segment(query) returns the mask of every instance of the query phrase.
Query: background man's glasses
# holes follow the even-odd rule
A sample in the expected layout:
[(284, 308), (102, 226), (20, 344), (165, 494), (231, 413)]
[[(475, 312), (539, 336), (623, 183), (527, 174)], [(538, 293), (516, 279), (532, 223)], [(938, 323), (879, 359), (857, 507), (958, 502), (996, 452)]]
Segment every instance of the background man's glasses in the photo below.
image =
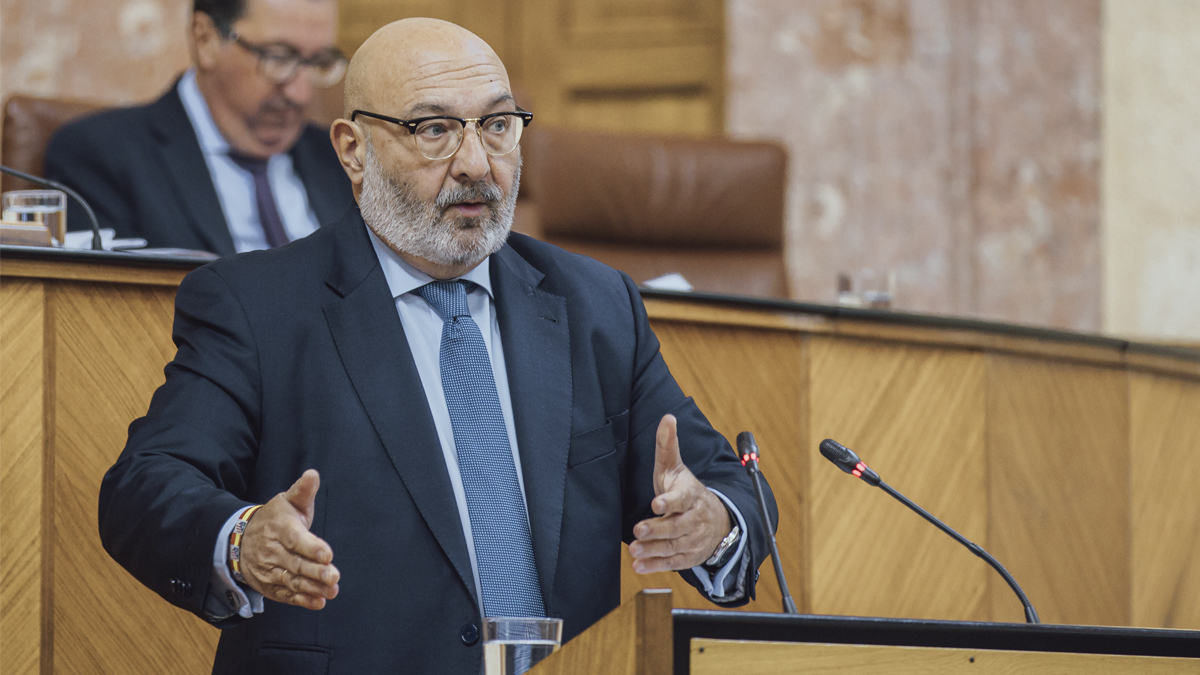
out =
[(258, 72), (266, 79), (275, 84), (284, 84), (292, 80), (302, 66), (307, 66), (309, 81), (313, 86), (325, 88), (336, 84), (344, 75), (347, 64), (347, 59), (338, 48), (331, 48), (309, 57), (303, 57), (291, 46), (279, 43), (265, 44), (257, 44), (246, 40), (235, 32), (231, 32), (229, 38), (258, 58)]
[(457, 152), (464, 139), (466, 124), (474, 122), (483, 149), (490, 155), (504, 155), (513, 151), (519, 143), (523, 130), (532, 120), (532, 113), (524, 111), (490, 113), (479, 118), (459, 118), (448, 116), (436, 116), (405, 120), (361, 110), (354, 110), (350, 118), (352, 122), (360, 115), (386, 121), (407, 128), (420, 154), (428, 160), (439, 160), (449, 158)]

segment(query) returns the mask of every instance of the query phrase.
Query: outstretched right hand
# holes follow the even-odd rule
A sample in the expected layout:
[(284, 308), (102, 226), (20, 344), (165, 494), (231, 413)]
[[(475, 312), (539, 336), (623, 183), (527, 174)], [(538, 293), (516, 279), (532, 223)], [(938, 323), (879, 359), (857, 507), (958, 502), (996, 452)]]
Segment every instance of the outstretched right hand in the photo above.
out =
[(284, 493), (278, 494), (255, 513), (247, 525), (241, 541), (240, 570), (248, 586), (269, 599), (315, 610), (322, 609), (328, 599), (336, 598), (340, 573), (332, 564), (333, 552), (328, 543), (309, 532), (314, 512), (314, 500), (320, 485), (319, 473), (310, 468)]

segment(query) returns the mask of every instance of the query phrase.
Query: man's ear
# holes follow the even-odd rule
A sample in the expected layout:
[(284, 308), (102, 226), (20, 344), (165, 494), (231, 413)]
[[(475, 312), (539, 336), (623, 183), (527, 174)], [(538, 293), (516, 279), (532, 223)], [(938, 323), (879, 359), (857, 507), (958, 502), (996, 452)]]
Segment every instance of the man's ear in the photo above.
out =
[(350, 180), (356, 197), (361, 188), (365, 163), (366, 143), (364, 132), (357, 124), (346, 119), (341, 118), (334, 121), (330, 128), (330, 138), (336, 153), (343, 168)]
[(193, 60), (199, 70), (206, 71), (215, 68), (220, 51), (224, 48), (224, 40), (211, 17), (206, 12), (193, 12), (190, 30), (190, 44)]

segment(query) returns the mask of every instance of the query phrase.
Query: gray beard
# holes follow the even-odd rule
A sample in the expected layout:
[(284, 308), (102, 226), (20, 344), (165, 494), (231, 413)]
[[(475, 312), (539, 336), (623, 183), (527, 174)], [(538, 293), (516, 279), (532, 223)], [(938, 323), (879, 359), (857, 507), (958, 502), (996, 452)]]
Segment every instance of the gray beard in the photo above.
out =
[[(434, 201), (426, 201), (417, 196), (411, 184), (398, 182), (385, 171), (368, 140), (359, 206), (363, 219), (376, 235), (391, 248), (444, 267), (474, 267), (503, 246), (511, 229), (520, 177), (520, 164), (515, 170), (512, 190), (506, 195), (495, 183), (487, 182), (443, 188)], [(488, 215), (473, 218), (448, 216), (446, 211), (450, 205), (463, 201), (480, 201), (486, 203)]]

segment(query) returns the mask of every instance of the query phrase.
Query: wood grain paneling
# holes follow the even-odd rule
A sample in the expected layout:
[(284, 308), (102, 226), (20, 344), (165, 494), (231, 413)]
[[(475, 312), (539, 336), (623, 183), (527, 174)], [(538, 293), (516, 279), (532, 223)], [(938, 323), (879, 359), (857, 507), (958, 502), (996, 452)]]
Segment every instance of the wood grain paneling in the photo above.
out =
[(100, 283), (59, 282), (51, 291), (50, 300), (57, 319), (56, 344), (56, 417), (54, 494), (55, 644), (55, 673), (127, 673), (142, 672), (209, 673), (219, 631), (189, 614), (173, 607), (135, 580), (103, 551), (96, 526), (100, 480), (125, 444), (128, 422), (145, 413), (153, 390), (163, 381), (162, 367), (175, 353), (170, 338), (174, 291), (170, 288)]
[[(1046, 623), (1126, 625), (1130, 622), (1130, 575), (1128, 419), (1126, 374), (1119, 370), (991, 354), (987, 362), (987, 444), (989, 467), (990, 552), (1015, 576)], [(989, 576), (993, 620), (1023, 621), (1021, 606), (998, 576)]]
[(814, 464), (809, 485), (811, 496), (813, 613), (949, 619), (987, 619), (986, 566), (955, 542), (881, 491), (843, 473), (818, 454), (818, 443), (830, 437), (855, 450), (889, 484), (986, 549), (987, 504), (985, 486), (983, 356), (978, 353), (847, 339), (811, 338), (810, 429), (804, 449)]
[[(803, 546), (805, 522), (804, 492), (802, 488), (808, 468), (797, 447), (802, 434), (803, 360), (801, 336), (781, 331), (746, 332), (734, 328), (671, 322), (652, 322), (661, 342), (663, 356), (683, 391), (694, 398), (715, 428), (734, 444), (738, 432), (748, 429), (754, 433), (763, 455), (761, 468), (775, 495), (781, 518), (777, 539), (791, 593), (799, 605), (803, 606)], [(631, 572), (631, 558), (623, 551), (622, 596), (625, 601), (642, 588), (673, 588), (677, 607), (712, 609), (716, 607), (672, 572), (641, 576)], [(745, 607), (751, 611), (778, 612), (783, 605), (771, 561), (762, 564), (756, 600)]]
[(830, 644), (747, 642), (694, 638), (691, 649), (691, 674), (696, 675), (726, 675), (730, 673), (745, 672), (761, 675), (941, 675), (1031, 675), (1049, 673), (1057, 675), (1124, 675), (1137, 672), (1141, 675), (1174, 675), (1195, 674), (1197, 665), (1194, 659), (1114, 655), (961, 649)]
[(1129, 376), (1130, 417), (1130, 465), (1132, 493), (1132, 621), (1134, 625), (1200, 629), (1200, 517), (1200, 396), (1200, 386), (1194, 381), (1134, 373)]
[(0, 286), (0, 663), (5, 674), (36, 674), (41, 668), (43, 604), (43, 554), (42, 545), (44, 417), (44, 290), (40, 282), (21, 280)]
[(671, 613), (673, 593), (665, 589), (651, 589), (637, 594), (609, 613), (587, 631), (574, 639), (530, 671), (530, 675), (575, 675), (580, 672), (595, 675), (654, 675), (670, 673), (672, 669), (673, 626)]

